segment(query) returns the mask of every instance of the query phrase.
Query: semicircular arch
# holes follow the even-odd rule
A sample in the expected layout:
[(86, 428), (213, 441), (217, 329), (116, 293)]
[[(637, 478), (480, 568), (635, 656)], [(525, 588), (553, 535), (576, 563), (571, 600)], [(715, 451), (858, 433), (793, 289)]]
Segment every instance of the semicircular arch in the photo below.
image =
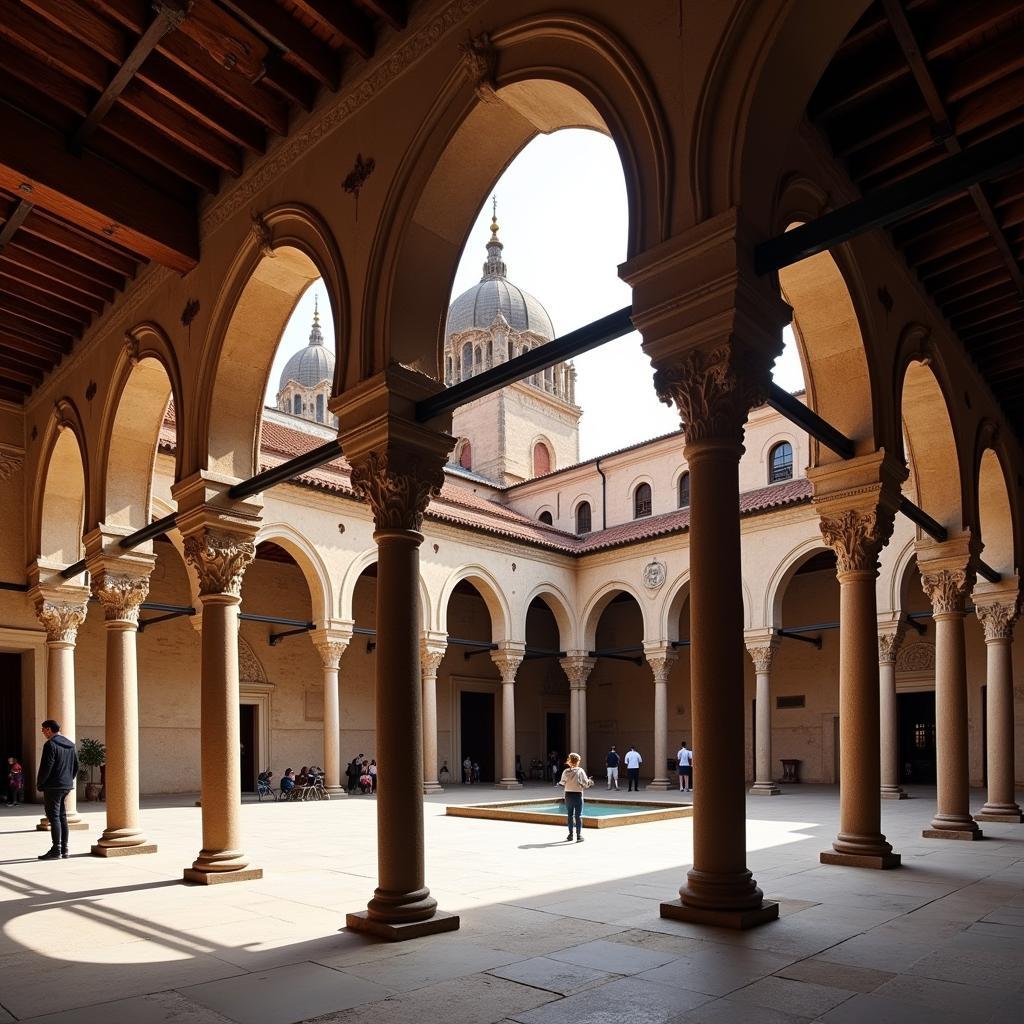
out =
[(273, 542), (289, 553), (298, 565), (306, 581), (310, 594), (314, 621), (320, 624), (331, 620), (334, 605), (330, 575), (315, 545), (291, 524), (280, 522), (262, 524), (255, 539), (255, 543)]
[(446, 580), (440, 592), (437, 603), (437, 627), (440, 632), (447, 633), (447, 619), (449, 602), (457, 584), (465, 580), (473, 585), (484, 601), (490, 617), (492, 642), (500, 642), (513, 639), (509, 633), (513, 621), (507, 600), (499, 582), (490, 571), (478, 564), (466, 564), (453, 571)]
[(540, 599), (550, 611), (555, 620), (558, 629), (560, 649), (565, 650), (575, 649), (576, 641), (575, 621), (571, 609), (571, 603), (562, 590), (555, 583), (543, 582), (536, 585), (523, 600), (514, 635), (526, 638), (526, 618), (530, 608), (535, 600)]
[(580, 617), (580, 637), (585, 651), (594, 650), (596, 643), (596, 632), (601, 616), (610, 603), (620, 594), (625, 593), (632, 597), (640, 609), (642, 620), (642, 636), (646, 638), (650, 634), (648, 616), (645, 605), (636, 589), (630, 584), (621, 580), (613, 580), (605, 583), (585, 601), (583, 613)]

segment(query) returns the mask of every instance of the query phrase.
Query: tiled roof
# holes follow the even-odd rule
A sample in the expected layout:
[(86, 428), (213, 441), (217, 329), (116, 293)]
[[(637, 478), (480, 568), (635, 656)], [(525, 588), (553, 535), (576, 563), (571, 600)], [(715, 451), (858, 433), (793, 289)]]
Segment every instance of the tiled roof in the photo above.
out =
[[(430, 518), (573, 556), (577, 556), (687, 531), (689, 527), (689, 508), (682, 509), (621, 524), (585, 535), (578, 536), (538, 522), (506, 506), (447, 481), (439, 496), (429, 504), (426, 515)], [(260, 470), (267, 469), (316, 448), (321, 441), (318, 437), (265, 419), (262, 428)], [(811, 498), (810, 481), (800, 478), (745, 493), (740, 496), (740, 515), (751, 515), (805, 502)], [(342, 456), (331, 462), (292, 479), (291, 483), (362, 500), (351, 487), (349, 464)], [(170, 409), (159, 436), (162, 451), (173, 452), (176, 446), (174, 411)]]

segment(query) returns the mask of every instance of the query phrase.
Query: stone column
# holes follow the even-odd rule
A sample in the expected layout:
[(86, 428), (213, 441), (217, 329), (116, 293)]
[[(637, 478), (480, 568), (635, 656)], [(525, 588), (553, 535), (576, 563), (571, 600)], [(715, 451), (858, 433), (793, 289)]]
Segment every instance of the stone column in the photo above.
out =
[[(421, 641), (420, 656), (421, 664), (423, 714), (423, 794), (444, 792), (438, 780), (437, 727), (437, 673), (447, 650), (447, 643), (441, 640), (424, 637)], [(457, 762), (452, 770), (461, 774), (461, 767)]]
[(341, 631), (325, 628), (312, 633), (312, 641), (320, 656), (323, 671), (324, 707), (323, 734), (323, 763), (326, 790), (333, 796), (348, 795), (341, 781), (340, 701), (339, 682), (340, 661), (346, 650), (351, 638), (351, 630)]
[(668, 679), (672, 668), (676, 661), (676, 655), (670, 644), (645, 646), (645, 658), (652, 672), (654, 684), (654, 775), (648, 789), (664, 791), (674, 786), (667, 773), (668, 745), (667, 741), (668, 717)]
[(201, 777), (202, 847), (191, 868), (184, 869), (184, 880), (202, 885), (262, 878), (262, 870), (250, 867), (242, 850), (238, 648), (239, 610), (242, 576), (255, 557), (253, 533), (230, 531), (227, 523), (204, 524), (191, 528), (178, 520), (185, 537), (185, 559), (197, 571), (202, 620), (201, 645)]
[(394, 363), (387, 370), (363, 382), (332, 403), (332, 411), (339, 416), (342, 447), (352, 467), (352, 485), (373, 509), (378, 557), (376, 679), (376, 739), (380, 772), (377, 801), (378, 884), (365, 912), (347, 914), (347, 927), (395, 941), (458, 928), (459, 917), (439, 912), (425, 881), (424, 857), (422, 680), (420, 662), (419, 549), (424, 537), (420, 531), (425, 510), (444, 482), (443, 467), (455, 439), (415, 422), (415, 403), (443, 389), (439, 382)]
[(983, 837), (981, 831), (970, 813), (967, 683), (964, 626), (966, 598), (974, 581), (974, 574), (970, 566), (970, 537), (963, 535), (941, 543), (918, 543), (917, 550), (922, 586), (932, 604), (936, 635), (935, 683), (936, 709), (937, 810), (930, 827), (921, 833), (926, 838), (975, 840)]
[(769, 635), (755, 640), (747, 640), (746, 648), (755, 667), (756, 685), (755, 701), (756, 713), (755, 746), (755, 780), (748, 793), (753, 796), (769, 796), (780, 795), (781, 791), (772, 776), (772, 717), (771, 672), (773, 659), (780, 645), (780, 637)]
[(897, 867), (901, 861), (881, 832), (880, 789), (880, 737), (876, 583), (879, 552), (890, 536), (906, 469), (880, 451), (839, 463), (830, 463), (809, 471), (823, 541), (836, 553), (840, 600), (840, 829), (831, 849), (820, 854), (821, 863), (882, 869)]
[[(88, 593), (83, 587), (70, 587), (55, 589), (35, 587), (33, 593), (37, 615), (46, 632), (47, 662), (46, 717), (59, 722), (63, 735), (76, 742), (76, 723), (75, 674), (74, 655), (78, 630), (86, 618)], [(70, 830), (87, 830), (89, 826), (78, 816), (76, 788), (72, 788), (64, 802)], [(49, 821), (44, 817), (36, 824), (37, 831), (50, 831)], [(29, 775), (30, 788), (34, 789), (35, 777)], [(33, 771), (35, 766), (28, 766), (28, 771)]]
[(502, 682), (502, 748), (501, 759), (502, 763), (501, 778), (496, 787), (504, 789), (518, 789), (522, 787), (517, 778), (515, 770), (516, 738), (515, 715), (515, 677), (525, 656), (525, 645), (505, 642), (499, 645), (499, 650), (491, 652), (491, 658), (501, 674)]
[(118, 558), (89, 558), (93, 594), (104, 607), (106, 632), (105, 717), (106, 773), (106, 829), (91, 851), (94, 856), (107, 857), (155, 853), (158, 847), (148, 841), (139, 824), (139, 726), (137, 658), (136, 641), (140, 607), (149, 593), (149, 575), (155, 558), (133, 553), (123, 561), (130, 572), (113, 572), (109, 566), (118, 566)]
[(895, 677), (896, 658), (905, 634), (905, 626), (900, 620), (894, 625), (878, 626), (880, 730), (880, 795), (882, 799), (906, 799), (907, 795), (899, 784), (899, 759), (898, 710)]
[(560, 664), (570, 683), (570, 718), (569, 741), (572, 751), (580, 754), (582, 767), (587, 770), (586, 748), (587, 744), (587, 722), (586, 689), (587, 681), (596, 663), (585, 651), (568, 652), (565, 658), (560, 659)]
[(1013, 577), (1011, 584), (980, 584), (975, 587), (973, 599), (977, 616), (984, 629), (987, 659), (987, 800), (975, 820), (1024, 823), (1024, 816), (1015, 798), (1014, 699), (1012, 668), (1013, 629), (1019, 612), (1019, 591), (1017, 578)]

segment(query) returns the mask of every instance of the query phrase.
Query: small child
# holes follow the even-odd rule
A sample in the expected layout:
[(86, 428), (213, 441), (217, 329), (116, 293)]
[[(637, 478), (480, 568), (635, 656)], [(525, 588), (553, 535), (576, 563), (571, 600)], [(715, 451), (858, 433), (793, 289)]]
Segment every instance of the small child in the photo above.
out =
[(7, 798), (7, 806), (12, 806), (23, 801), (24, 773), (22, 767), (15, 756), (8, 757)]
[(581, 834), (582, 826), (583, 792), (594, 785), (593, 781), (580, 766), (581, 759), (578, 753), (570, 753), (567, 758), (567, 765), (558, 783), (565, 789), (564, 798), (566, 805), (568, 832), (566, 842), (572, 841), (575, 822), (576, 843), (584, 841)]

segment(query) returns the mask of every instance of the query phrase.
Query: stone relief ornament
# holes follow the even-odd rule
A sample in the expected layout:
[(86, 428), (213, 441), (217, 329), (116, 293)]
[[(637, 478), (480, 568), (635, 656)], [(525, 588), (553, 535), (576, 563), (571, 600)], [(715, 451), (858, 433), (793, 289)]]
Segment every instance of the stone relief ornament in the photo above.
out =
[(778, 648), (778, 643), (767, 643), (769, 644), (750, 647), (746, 648), (752, 660), (756, 674), (770, 674), (774, 655)]
[(22, 468), (24, 461), (24, 453), (22, 449), (0, 442), (0, 481), (9, 482), (16, 471)]
[(896, 661), (896, 671), (903, 673), (916, 673), (933, 671), (935, 667), (935, 648), (933, 643), (926, 641), (918, 641), (906, 645), (900, 648)]
[(484, 102), (492, 102), (496, 100), (495, 83), (497, 52), (487, 33), (483, 33), (460, 45), (464, 70), (478, 98)]
[(666, 563), (653, 559), (646, 565), (645, 565), (642, 572), (642, 578), (644, 586), (651, 591), (657, 591), (664, 584), (667, 577), (667, 568)]
[(443, 470), (440, 465), (428, 468), (414, 456), (402, 459), (396, 459), (370, 451), (359, 465), (353, 468), (351, 482), (354, 489), (367, 500), (373, 509), (376, 529), (394, 529), (418, 531), (421, 527), (424, 513), (431, 499), (439, 494), (444, 481)]
[(348, 646), (348, 641), (321, 639), (316, 639), (313, 643), (321, 657), (323, 668), (339, 669), (341, 658)]
[(140, 607), (149, 594), (149, 582), (148, 577), (102, 571), (92, 576), (91, 588), (93, 596), (103, 605), (106, 621), (120, 621), (138, 624)]
[(124, 339), (125, 350), (129, 366), (133, 368), (139, 363), (139, 352), (140, 348), (138, 339), (131, 331), (125, 332)]
[(963, 613), (967, 594), (974, 582), (974, 572), (964, 569), (944, 569), (934, 572), (923, 572), (921, 576), (922, 586), (931, 601), (934, 614)]
[(905, 634), (905, 626), (902, 621), (895, 630), (879, 633), (878, 637), (879, 651), (879, 664), (889, 664), (895, 662)]
[(837, 569), (839, 573), (864, 570), (876, 571), (878, 553), (891, 532), (894, 515), (879, 515), (876, 510), (849, 509), (834, 515), (822, 515), (820, 519), (820, 531), (825, 544), (833, 550), (837, 557)]
[(267, 681), (266, 673), (262, 664), (249, 643), (239, 636), (238, 641), (239, 671), (239, 680), (247, 682), (258, 682), (262, 683)]
[(75, 643), (78, 629), (86, 619), (87, 604), (44, 600), (37, 601), (36, 608), (37, 616), (46, 631), (48, 642)]
[(1019, 608), (1017, 599), (1011, 602), (980, 605), (976, 605), (976, 614), (983, 627), (986, 642), (997, 640), (1012, 640), (1014, 624), (1018, 616)]
[(223, 593), (239, 597), (243, 574), (255, 557), (255, 546), (251, 539), (212, 530), (205, 530), (185, 538), (184, 551), (186, 560), (197, 572), (201, 595)]
[(259, 212), (253, 211), (251, 215), (251, 222), (250, 233), (263, 257), (274, 258), (273, 239), (272, 232), (270, 227)]

